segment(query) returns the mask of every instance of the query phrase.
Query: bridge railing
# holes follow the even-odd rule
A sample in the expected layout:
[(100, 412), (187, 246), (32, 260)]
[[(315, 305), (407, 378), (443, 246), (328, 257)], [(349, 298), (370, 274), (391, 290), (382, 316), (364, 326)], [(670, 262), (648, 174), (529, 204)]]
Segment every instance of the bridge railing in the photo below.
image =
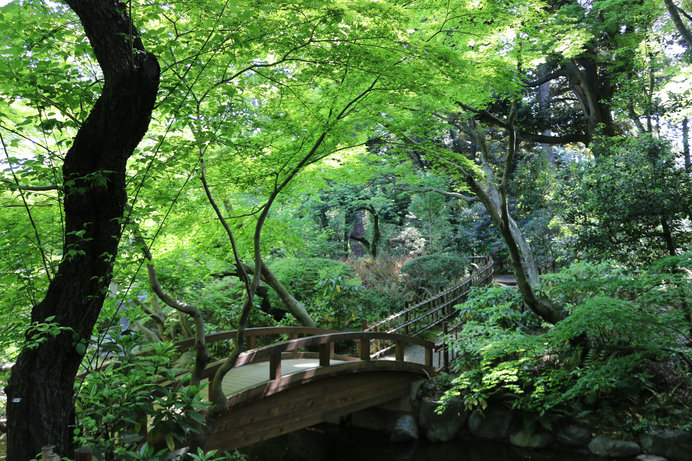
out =
[[(415, 304), (380, 321), (363, 329), (368, 332), (381, 332), (402, 334), (412, 336), (418, 335), (434, 327), (447, 322), (458, 313), (452, 308), (457, 304), (463, 302), (473, 286), (482, 286), (492, 279), (494, 271), (492, 258), (485, 256), (479, 257), (472, 257), (472, 261), (477, 261), (478, 270), (455, 286), (425, 300)], [(396, 346), (387, 340), (379, 340), (371, 344), (370, 354), (373, 358), (381, 356), (391, 351)]]
[[(245, 329), (246, 342), (243, 349), (248, 350), (257, 348), (257, 341), (259, 337), (268, 336), (278, 336), (287, 335), (290, 341), (299, 337), (310, 336), (340, 332), (340, 330), (304, 327), (258, 327), (254, 328), (249, 328)], [(204, 336), (207, 344), (234, 339), (237, 337), (237, 330), (228, 330), (230, 331), (218, 332)], [(194, 344), (196, 338), (189, 338), (175, 343), (176, 347), (183, 349), (191, 348)]]
[[(433, 370), (433, 350), (435, 346), (433, 342), (418, 338), (397, 334), (392, 334), (381, 332), (334, 332), (290, 340), (241, 353), (236, 362), (235, 367), (261, 362), (269, 361), (269, 380), (281, 378), (281, 362), (286, 353), (296, 352), (311, 347), (318, 347), (319, 365), (323, 367), (329, 366), (331, 359), (335, 357), (333, 344), (336, 342), (351, 341), (357, 342), (358, 348), (357, 356), (350, 359), (354, 360), (369, 361), (373, 359), (370, 353), (370, 347), (373, 342), (385, 340), (390, 341), (394, 344), (395, 354), (395, 361), (404, 362), (404, 350), (406, 345), (413, 344), (425, 347), (425, 367)], [(222, 363), (214, 363), (205, 369), (203, 377), (212, 377)], [(337, 356), (339, 360), (348, 359), (348, 356)], [(233, 332), (225, 332), (217, 336), (222, 337)]]

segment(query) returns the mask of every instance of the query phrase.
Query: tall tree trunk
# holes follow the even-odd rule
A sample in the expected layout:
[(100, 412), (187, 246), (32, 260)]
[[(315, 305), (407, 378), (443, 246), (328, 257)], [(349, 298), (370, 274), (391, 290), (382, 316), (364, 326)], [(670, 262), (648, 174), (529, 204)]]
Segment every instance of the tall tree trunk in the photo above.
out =
[(350, 231), (349, 236), (349, 240), (351, 252), (356, 258), (361, 258), (367, 254), (367, 250), (363, 244), (359, 242), (365, 238), (365, 231), (363, 219), (363, 210), (356, 210), (349, 213), (349, 227)]
[(692, 33), (688, 27), (684, 23), (681, 18), (679, 13), (678, 8), (673, 2), (673, 0), (663, 0), (675, 25), (682, 38), (682, 43), (688, 50), (692, 49)]
[(682, 133), (683, 153), (685, 164), (685, 171), (688, 173), (692, 172), (692, 163), (690, 157), (689, 129), (688, 124), (688, 118), (685, 117), (682, 122)]
[[(538, 86), (538, 95), (539, 109), (541, 113), (545, 113), (549, 110), (550, 96), (550, 81), (547, 81)], [(555, 166), (556, 160), (553, 146), (550, 144), (541, 143), (540, 145), (545, 157), (549, 162), (551, 166)], [(551, 129), (545, 129), (541, 134), (545, 136), (551, 136)]]
[[(276, 277), (274, 273), (270, 270), (263, 261), (261, 274), (262, 280), (274, 290), (286, 307), (303, 326), (310, 327), (316, 327), (315, 322), (310, 316), (304, 304), (297, 300), (285, 287)], [(254, 267), (244, 263), (244, 268), (249, 275), (254, 275)]]
[[(607, 76), (599, 75), (597, 65), (589, 59), (583, 59), (578, 62), (569, 62), (564, 66), (571, 90), (577, 96), (587, 120), (587, 143), (591, 143), (596, 138), (601, 135), (610, 137), (615, 135), (615, 125), (613, 120), (609, 103), (614, 93)], [(597, 157), (600, 151), (597, 141), (591, 149)]]
[(125, 5), (115, 0), (66, 0), (79, 17), (104, 74), (104, 85), (102, 94), (76, 136), (63, 164), (65, 227), (63, 258), (43, 300), (32, 309), (32, 322), (42, 324), (51, 316), (61, 330), (56, 336), (46, 335), (33, 342), (29, 334), (12, 372), (6, 391), (8, 398), (8, 461), (25, 461), (34, 457), (43, 445), (52, 444), (60, 456), (72, 456), (74, 415), (73, 392), (74, 380), (85, 349), (76, 345), (89, 340), (111, 280), (113, 264), (122, 230), (122, 221), (126, 197), (125, 173), (127, 160), (146, 132), (158, 89), (159, 67), (155, 57), (146, 52), (126, 10)]
[(676, 255), (676, 248), (673, 237), (672, 233), (667, 217), (663, 216), (665, 217), (661, 217), (661, 223), (663, 232), (662, 233), (663, 238), (666, 244), (666, 248), (668, 251), (669, 255), (674, 256)]
[(483, 187), (470, 175), (465, 178), (472, 192), (477, 196), (488, 212), (493, 222), (500, 232), (507, 247), (509, 253), (511, 265), (516, 278), (518, 287), (524, 301), (529, 308), (545, 320), (554, 324), (562, 320), (564, 316), (560, 308), (547, 299), (537, 296), (534, 289), (538, 282), (538, 273), (533, 255), (519, 228), (506, 210), (503, 210), (499, 196), (499, 192), (494, 184), (490, 183), (486, 185), (487, 189)]

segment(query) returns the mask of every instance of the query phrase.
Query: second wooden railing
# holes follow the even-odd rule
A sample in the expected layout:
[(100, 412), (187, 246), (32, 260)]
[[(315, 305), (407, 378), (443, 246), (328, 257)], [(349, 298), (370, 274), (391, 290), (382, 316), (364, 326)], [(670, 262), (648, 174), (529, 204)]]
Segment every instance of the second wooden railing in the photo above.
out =
[[(480, 286), (486, 284), (493, 276), (493, 260), (488, 257), (474, 257), (481, 263), (477, 271), (453, 287), (443, 291), (438, 294), (404, 309), (370, 326), (364, 326), (364, 332), (379, 332), (394, 333), (412, 336), (416, 336), (434, 327), (442, 325), (458, 314), (454, 309), (455, 305), (463, 302), (473, 286)], [(373, 358), (381, 356), (391, 351), (396, 346), (385, 340), (378, 340), (371, 344), (370, 354)]]

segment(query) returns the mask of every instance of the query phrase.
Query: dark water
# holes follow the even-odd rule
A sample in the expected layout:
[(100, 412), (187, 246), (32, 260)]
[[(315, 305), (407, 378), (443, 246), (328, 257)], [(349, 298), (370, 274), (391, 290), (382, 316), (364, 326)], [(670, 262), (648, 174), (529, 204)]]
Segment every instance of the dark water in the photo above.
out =
[(310, 429), (299, 431), (242, 449), (251, 461), (485, 461), (517, 461), (524, 460), (547, 461), (588, 461), (598, 459), (587, 454), (554, 449), (548, 450), (524, 450), (500, 443), (458, 440), (450, 443), (436, 444), (420, 441), (398, 444), (389, 444), (387, 435), (377, 432), (354, 428), (322, 425)]

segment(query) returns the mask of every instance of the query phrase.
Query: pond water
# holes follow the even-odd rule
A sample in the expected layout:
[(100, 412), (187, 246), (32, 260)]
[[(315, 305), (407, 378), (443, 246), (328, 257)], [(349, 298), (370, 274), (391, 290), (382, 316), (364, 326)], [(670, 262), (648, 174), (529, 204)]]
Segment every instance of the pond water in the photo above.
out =
[(342, 426), (320, 425), (313, 428), (298, 431), (239, 450), (248, 455), (250, 461), (436, 461), (518, 461), (523, 460), (546, 461), (588, 461), (598, 459), (588, 454), (554, 449), (550, 450), (523, 450), (502, 443), (459, 440), (450, 443), (436, 444), (420, 441), (398, 444), (389, 443), (387, 435), (378, 432)]

